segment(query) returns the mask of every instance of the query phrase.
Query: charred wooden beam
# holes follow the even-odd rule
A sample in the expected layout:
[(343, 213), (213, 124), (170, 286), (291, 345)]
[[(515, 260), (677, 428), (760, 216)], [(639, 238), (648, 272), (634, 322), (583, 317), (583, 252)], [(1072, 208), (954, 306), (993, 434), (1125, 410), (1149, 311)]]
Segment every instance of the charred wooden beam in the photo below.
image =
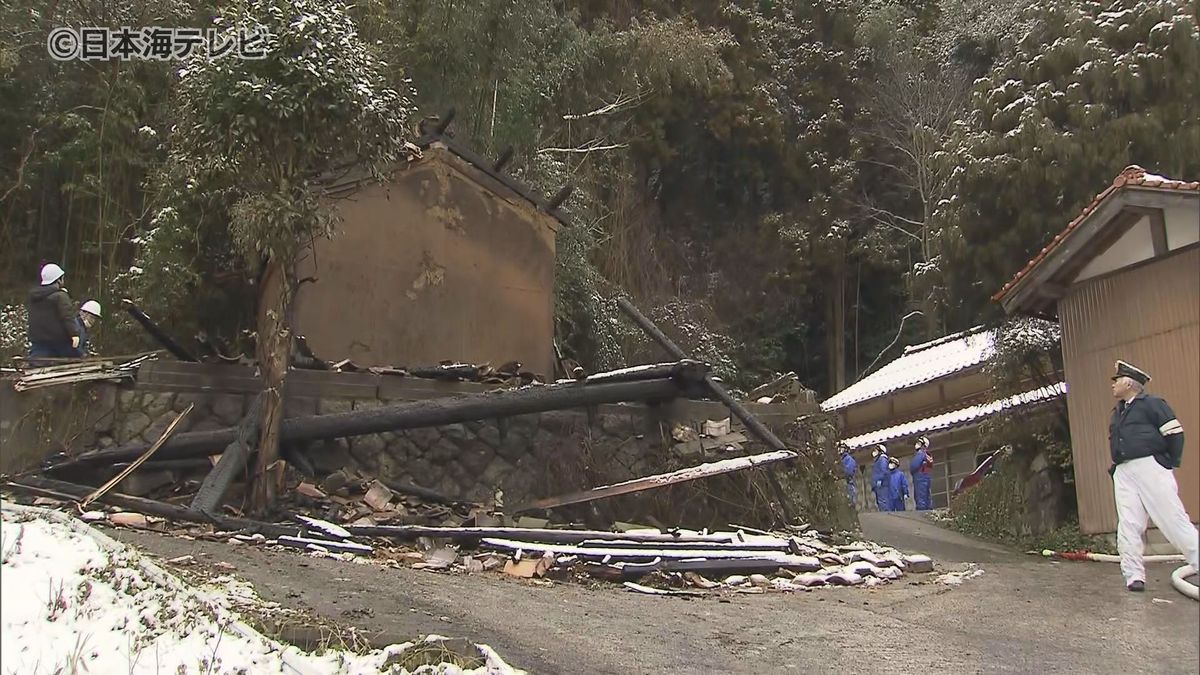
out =
[[(688, 379), (693, 369), (680, 369), (679, 377), (626, 382), (591, 384), (575, 382), (559, 385), (546, 385), (448, 398), (411, 402), (368, 410), (322, 415), (289, 418), (282, 421), (281, 440), (287, 442), (307, 441), (357, 436), (406, 429), (439, 426), (470, 421), (621, 402), (666, 400), (696, 392), (701, 385)], [(166, 443), (156, 456), (163, 459), (176, 459), (206, 455), (233, 442), (237, 436), (236, 427), (217, 430), (179, 434)], [(50, 468), (55, 469), (86, 463), (122, 461), (136, 457), (146, 450), (147, 444), (139, 442), (115, 448), (93, 451)]]
[(479, 366), (467, 364), (455, 364), (430, 367), (412, 367), (407, 369), (411, 376), (449, 381), (472, 380), (479, 375)]
[(541, 509), (549, 509), (567, 505), (583, 503), (605, 498), (645, 491), (680, 483), (742, 470), (795, 458), (797, 453), (787, 450), (783, 450), (746, 457), (735, 458), (712, 462), (663, 474), (649, 476), (620, 483), (538, 500), (514, 509), (514, 514)]
[(257, 438), (261, 424), (261, 410), (264, 394), (260, 393), (252, 401), (246, 415), (238, 426), (235, 440), (226, 447), (217, 463), (206, 476), (191, 503), (191, 508), (202, 513), (210, 514), (216, 511), (235, 477), (244, 472), (250, 453), (252, 441)]
[[(285, 525), (239, 518), (199, 513), (186, 507), (133, 496), (110, 492), (99, 497), (97, 501), (141, 513), (177, 521), (211, 524), (226, 530), (244, 530), (250, 532), (258, 532), (271, 537), (301, 534), (302, 527), (295, 525)], [(46, 491), (76, 499), (86, 498), (93, 488), (72, 483), (39, 477), (29, 476), (14, 482), (4, 483), (5, 487), (17, 490), (31, 492)]]
[(400, 482), (396, 481), (380, 480), (384, 485), (394, 492), (415, 496), (430, 502), (451, 505), (459, 503), (463, 500), (457, 500), (431, 489), (423, 487), (411, 482), (406, 481)]
[[(787, 446), (769, 429), (751, 414), (724, 389), (709, 373), (704, 376), (705, 386), (737, 417), (742, 421), (750, 432), (774, 450), (779, 451), (787, 450)], [(626, 297), (618, 297), (617, 305), (645, 332), (657, 342), (674, 358), (681, 360), (687, 358), (685, 353), (646, 317)], [(777, 477), (772, 469), (768, 468), (766, 472), (769, 483), (786, 521), (790, 523), (792, 519), (787, 501)]]
[(493, 171), (498, 172), (500, 171), (510, 162), (514, 155), (514, 146), (510, 145), (503, 150), (494, 163), (492, 167)]
[(158, 343), (179, 360), (189, 362), (199, 362), (199, 360), (180, 345), (164, 331), (130, 299), (126, 298), (121, 301), (126, 310), (134, 320), (138, 322)]
[(584, 377), (583, 381), (588, 384), (636, 381), (655, 379), (681, 377), (690, 381), (702, 382), (709, 369), (708, 365), (698, 361), (684, 359), (677, 362), (644, 365), (592, 374)]
[(574, 189), (573, 184), (569, 183), (561, 188), (546, 204), (546, 212), (552, 212), (563, 204), (570, 196)]
[(440, 120), (435, 128), (435, 133), (438, 135), (443, 135), (447, 130), (456, 117), (456, 109), (452, 106), (441, 120)]

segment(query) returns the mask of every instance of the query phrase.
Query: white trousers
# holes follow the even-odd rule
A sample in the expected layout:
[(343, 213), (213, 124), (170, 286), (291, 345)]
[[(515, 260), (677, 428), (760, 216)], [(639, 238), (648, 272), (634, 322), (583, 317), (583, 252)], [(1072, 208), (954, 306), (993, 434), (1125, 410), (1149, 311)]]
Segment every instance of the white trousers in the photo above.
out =
[(1200, 569), (1200, 534), (1191, 522), (1179, 497), (1177, 484), (1173, 472), (1163, 467), (1152, 457), (1144, 457), (1125, 462), (1117, 466), (1114, 476), (1114, 492), (1119, 521), (1117, 534), (1118, 548), (1121, 560), (1121, 570), (1127, 584), (1135, 580), (1145, 580), (1143, 535), (1147, 527), (1147, 519), (1151, 519), (1168, 541), (1185, 556), (1186, 561), (1195, 569)]

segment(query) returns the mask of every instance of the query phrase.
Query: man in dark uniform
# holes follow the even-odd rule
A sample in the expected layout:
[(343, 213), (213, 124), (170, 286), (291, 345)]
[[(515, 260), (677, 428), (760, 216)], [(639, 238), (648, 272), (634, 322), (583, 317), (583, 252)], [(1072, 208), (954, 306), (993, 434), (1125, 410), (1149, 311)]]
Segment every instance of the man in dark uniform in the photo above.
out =
[(1115, 498), (1119, 521), (1117, 534), (1122, 573), (1128, 590), (1140, 592), (1145, 589), (1144, 550), (1143, 537), (1149, 517), (1168, 541), (1181, 552), (1194, 570), (1200, 570), (1200, 535), (1192, 524), (1178, 495), (1178, 488), (1172, 469), (1181, 465), (1184, 440), (1183, 429), (1169, 405), (1160, 398), (1144, 393), (1144, 387), (1151, 378), (1147, 373), (1124, 361), (1118, 361), (1112, 381), (1112, 393), (1117, 402), (1111, 417), (1109, 433)]
[(28, 302), (28, 339), (31, 345), (29, 357), (32, 362), (40, 358), (74, 358), (79, 356), (80, 339), (75, 306), (61, 282), (65, 272), (58, 265), (51, 263), (42, 267), (40, 274), (40, 284), (31, 291)]

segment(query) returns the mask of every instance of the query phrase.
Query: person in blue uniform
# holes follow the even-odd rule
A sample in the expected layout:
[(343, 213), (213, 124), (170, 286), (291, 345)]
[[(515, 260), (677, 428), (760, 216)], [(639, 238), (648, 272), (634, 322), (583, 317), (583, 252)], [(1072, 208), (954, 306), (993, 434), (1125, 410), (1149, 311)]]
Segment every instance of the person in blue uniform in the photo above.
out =
[(858, 470), (858, 466), (856, 462), (845, 445), (839, 443), (841, 455), (841, 462), (844, 475), (846, 479), (848, 498), (852, 507), (856, 506), (857, 496), (857, 490), (856, 481)]
[(879, 511), (889, 511), (888, 472), (888, 457), (886, 445), (880, 444), (872, 452), (873, 463), (872, 470), (872, 489), (875, 495), (876, 504)]
[(916, 452), (910, 464), (910, 472), (912, 476), (915, 509), (919, 511), (932, 509), (932, 499), (931, 495), (933, 459), (930, 453), (930, 442), (927, 437), (923, 436), (916, 441)]
[(899, 468), (899, 460), (895, 458), (889, 458), (888, 463), (888, 476), (887, 481), (888, 485), (889, 505), (891, 511), (906, 511), (906, 500), (909, 495), (909, 491), (907, 478)]

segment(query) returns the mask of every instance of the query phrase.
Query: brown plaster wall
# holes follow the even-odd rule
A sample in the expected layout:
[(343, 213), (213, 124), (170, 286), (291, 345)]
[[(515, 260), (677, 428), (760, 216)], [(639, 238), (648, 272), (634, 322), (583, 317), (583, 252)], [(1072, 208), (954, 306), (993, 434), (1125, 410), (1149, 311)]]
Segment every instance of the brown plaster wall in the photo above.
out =
[(303, 284), (296, 298), (296, 326), (319, 357), (329, 360), (348, 358), (363, 365), (429, 365), (445, 360), (499, 364), (518, 359), (529, 370), (552, 377), (555, 244), (550, 218), (514, 198), (512, 202), (481, 186), (486, 183), (471, 166), (435, 147), (424, 158), (400, 170), (389, 184), (367, 186), (334, 204), (342, 221), (333, 239), (318, 241), (296, 270), (300, 278), (317, 277), (317, 282)]

